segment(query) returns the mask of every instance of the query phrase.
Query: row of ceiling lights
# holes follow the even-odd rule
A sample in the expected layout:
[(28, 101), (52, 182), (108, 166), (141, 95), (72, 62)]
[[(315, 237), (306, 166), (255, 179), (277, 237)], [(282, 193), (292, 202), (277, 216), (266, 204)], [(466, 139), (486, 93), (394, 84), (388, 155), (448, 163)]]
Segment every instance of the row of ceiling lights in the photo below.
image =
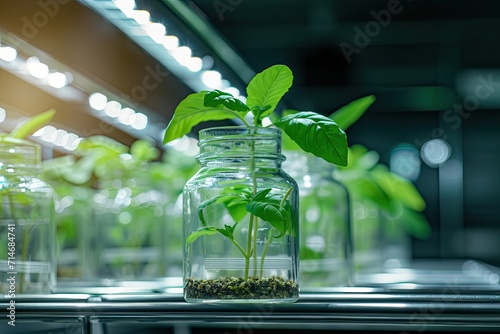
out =
[(65, 73), (49, 68), (49, 66), (41, 62), (37, 57), (33, 56), (26, 59), (19, 57), (16, 49), (10, 46), (0, 46), (0, 58), (4, 63), (5, 67), (7, 67), (11, 70), (17, 71), (22, 73), (26, 73), (37, 79), (39, 79), (41, 84), (45, 84), (57, 89), (63, 88), (64, 87), (71, 82), (71, 74)]
[(240, 95), (240, 91), (232, 85), (229, 81), (224, 79), (219, 71), (212, 69), (213, 59), (208, 55), (201, 57), (193, 56), (191, 48), (187, 46), (181, 46), (177, 36), (167, 34), (167, 30), (164, 24), (151, 21), (149, 12), (145, 10), (136, 9), (136, 5), (135, 0), (112, 0), (116, 7), (127, 17), (133, 19), (148, 36), (156, 43), (164, 47), (169, 54), (181, 65), (191, 72), (199, 73), (199, 80), (207, 89), (219, 89), (227, 92), (244, 101), (245, 97)]
[(88, 101), (89, 105), (94, 112), (101, 118), (104, 116), (119, 123), (130, 127), (136, 130), (142, 130), (146, 128), (148, 124), (148, 118), (145, 114), (138, 112), (131, 108), (122, 106), (120, 102), (114, 100), (110, 100), (103, 94), (97, 92), (90, 95)]
[[(231, 85), (228, 80), (223, 79), (219, 71), (206, 69), (212, 67), (213, 61), (210, 56), (200, 57), (193, 56), (191, 48), (179, 45), (179, 40), (177, 36), (167, 35), (166, 27), (160, 23), (150, 21), (150, 12), (143, 10), (136, 10), (135, 0), (113, 0), (114, 4), (128, 17), (134, 19), (151, 39), (164, 47), (177, 62), (191, 72), (200, 72), (199, 79), (208, 89), (221, 89), (245, 101), (245, 96), (240, 96), (239, 90)], [(0, 46), (0, 59), (10, 70), (28, 74), (32, 77), (38, 79), (40, 83), (60, 90), (72, 82), (72, 77), (71, 73), (65, 73), (52, 69), (47, 65), (34, 56), (24, 59), (18, 55), (17, 50), (10, 46)], [(148, 117), (144, 114), (127, 107), (123, 107), (118, 101), (110, 100), (103, 94), (95, 92), (89, 95), (88, 102), (90, 107), (99, 118), (107, 118), (108, 122), (129, 126), (135, 130), (144, 130), (148, 124)], [(81, 139), (78, 135), (49, 125), (38, 131), (34, 136), (70, 151), (75, 149)]]
[[(33, 78), (38, 79), (38, 83), (42, 85), (48, 85), (57, 89), (62, 89), (72, 82), (72, 73), (63, 73), (56, 70), (50, 69), (48, 65), (42, 62), (37, 57), (32, 56), (25, 59), (19, 55), (16, 49), (10, 46), (0, 46), (0, 67), (3, 67), (15, 73), (23, 75), (29, 74)], [(91, 109), (99, 118), (106, 118), (111, 123), (118, 123), (122, 125), (129, 126), (135, 130), (144, 130), (148, 124), (148, 117), (144, 114), (136, 111), (130, 108), (123, 108), (119, 102), (113, 100), (109, 101), (105, 95), (97, 92), (89, 94), (88, 102)], [(75, 134), (62, 129), (58, 129), (50, 125), (41, 129), (33, 135), (38, 137), (43, 141), (62, 148), (69, 151), (75, 150), (79, 142), (82, 138)], [(5, 109), (0, 109), (0, 117), (3, 115), (1, 122), (5, 119)]]

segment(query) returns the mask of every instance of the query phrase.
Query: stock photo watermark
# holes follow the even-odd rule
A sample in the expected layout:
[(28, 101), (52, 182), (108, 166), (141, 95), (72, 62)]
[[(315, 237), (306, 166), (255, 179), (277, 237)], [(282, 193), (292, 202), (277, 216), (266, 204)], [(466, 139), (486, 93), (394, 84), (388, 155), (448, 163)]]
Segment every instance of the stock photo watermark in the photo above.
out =
[(17, 275), (16, 266), (16, 236), (15, 232), (16, 228), (16, 224), (8, 224), (7, 227), (8, 232), (7, 235), (7, 265), (8, 269), (7, 274), (8, 278), (6, 279), (8, 286), (8, 291), (6, 297), (10, 298), (9, 303), (7, 310), (8, 325), (15, 326), (16, 318), (16, 307), (15, 303)]
[[(480, 107), (480, 102), (489, 99), (500, 86), (500, 81), (494, 81), (493, 75), (489, 74), (486, 78), (483, 76), (477, 76), (477, 83), (474, 89), (474, 94), (467, 95), (460, 103), (456, 103), (451, 107), (443, 112), (442, 117), (443, 122), (449, 124), (452, 130), (456, 130), (460, 128), (464, 119), (468, 119), (472, 114), (475, 111)], [(431, 139), (441, 139), (445, 140), (449, 137), (441, 126), (432, 130), (429, 138), (422, 140), (415, 138), (414, 143), (417, 147), (421, 147), (425, 142)]]
[[(377, 11), (371, 9), (370, 14), (373, 19), (364, 25), (363, 29), (358, 26), (354, 27), (354, 31), (355, 33), (352, 44), (342, 41), (339, 45), (345, 58), (348, 63), (352, 63), (352, 54), (358, 54), (371, 43), (372, 39), (378, 36), (382, 31), (382, 29), (387, 27), (391, 22), (394, 15), (398, 15), (405, 9), (399, 0), (389, 0), (385, 9)], [(408, 0), (406, 1), (410, 2), (413, 0)]]
[(220, 21), (224, 21), (225, 17), (224, 18), (225, 13), (229, 12), (233, 12), (236, 7), (243, 3), (243, 0), (216, 0), (212, 2), (214, 9), (216, 12)]
[(40, 8), (40, 10), (36, 12), (29, 18), (25, 16), (22, 17), (21, 20), (23, 24), (21, 32), (25, 38), (31, 39), (35, 38), (39, 31), (48, 24), (50, 19), (58, 15), (61, 6), (69, 3), (73, 0), (39, 0), (37, 3)]
[(121, 94), (121, 98), (125, 100), (130, 102), (131, 106), (135, 108), (140, 102), (144, 101), (148, 97), (148, 93), (159, 87), (158, 86), (164, 81), (164, 79), (170, 76), (170, 72), (164, 70), (162, 66), (159, 63), (153, 68), (149, 65), (145, 67), (146, 73), (142, 79), (141, 83), (135, 86), (131, 89), (130, 94)]

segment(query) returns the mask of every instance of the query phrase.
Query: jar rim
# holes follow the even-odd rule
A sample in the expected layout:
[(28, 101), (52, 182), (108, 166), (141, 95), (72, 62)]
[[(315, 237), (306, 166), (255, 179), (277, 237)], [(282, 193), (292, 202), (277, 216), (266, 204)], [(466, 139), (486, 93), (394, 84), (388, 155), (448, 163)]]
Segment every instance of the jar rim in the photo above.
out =
[[(276, 136), (280, 138), (282, 133), (281, 129), (277, 128), (270, 128), (266, 127), (254, 126), (250, 127), (241, 125), (237, 125), (235, 126), (220, 126), (203, 129), (199, 131), (199, 139), (202, 140), (206, 138), (214, 138), (223, 136), (242, 135), (246, 135), (250, 134), (257, 135)], [(248, 131), (252, 131), (252, 133), (248, 133)]]

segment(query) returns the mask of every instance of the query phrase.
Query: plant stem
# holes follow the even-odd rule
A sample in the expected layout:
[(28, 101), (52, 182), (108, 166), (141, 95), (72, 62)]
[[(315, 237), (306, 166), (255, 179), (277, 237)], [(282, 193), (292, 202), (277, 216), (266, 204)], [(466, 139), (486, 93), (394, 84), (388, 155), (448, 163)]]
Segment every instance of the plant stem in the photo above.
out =
[(257, 265), (258, 261), (257, 256), (257, 246), (258, 228), (258, 216), (255, 220), (254, 230), (253, 235), (253, 240), (254, 258), (254, 271), (253, 276), (256, 277), (257, 275)]
[[(272, 226), (269, 230), (269, 232), (266, 243), (263, 250), (261, 257), (260, 268), (260, 278), (262, 278), (263, 274), (265, 257), (267, 253), (268, 248), (272, 240)], [(280, 203), (280, 206), (283, 207), (287, 199), (291, 193), (294, 187), (290, 187), (285, 194)]]
[(260, 273), (259, 278), (262, 279), (264, 268), (264, 264), (265, 258), (267, 251), (272, 239), (272, 228), (270, 228), (269, 231), (267, 238), (267, 240), (262, 253), (261, 258), (260, 269)]
[[(258, 226), (258, 220), (252, 213), (250, 216), (248, 232), (247, 243), (247, 252), (248, 258), (245, 259), (245, 268), (244, 275), (245, 280), (248, 278), (250, 263), (251, 252), (253, 252), (254, 259), (254, 263), (257, 264), (257, 255), (256, 242)], [(252, 177), (252, 195), (255, 195), (257, 192), (257, 185), (255, 169), (255, 144), (254, 140), (251, 140), (250, 149), (250, 169)], [(254, 276), (256, 273), (256, 266), (254, 269)], [(250, 132), (251, 128), (248, 128), (249, 132)]]

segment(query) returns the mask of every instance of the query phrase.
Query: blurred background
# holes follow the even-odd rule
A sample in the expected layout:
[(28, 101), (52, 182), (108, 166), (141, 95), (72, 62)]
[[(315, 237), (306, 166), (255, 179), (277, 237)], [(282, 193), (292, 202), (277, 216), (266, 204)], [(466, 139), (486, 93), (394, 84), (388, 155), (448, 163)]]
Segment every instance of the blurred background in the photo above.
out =
[[(376, 95), (376, 101), (364, 116), (346, 131), (350, 145), (360, 144), (378, 153), (381, 163), (413, 183), (427, 204), (423, 213), (432, 231), (424, 238), (411, 238), (411, 249), (414, 259), (474, 259), (500, 266), (499, 169), (500, 121), (500, 47), (494, 36), (500, 29), (500, 5), (497, 1), (395, 0), (193, 0), (189, 1), (161, 0), (25, 0), (0, 4), (0, 129), (8, 132), (21, 120), (51, 108), (58, 109), (51, 125), (31, 138), (43, 145), (43, 159), (48, 160), (74, 154), (81, 141), (94, 136), (104, 136), (120, 144), (111, 154), (126, 153), (134, 142), (143, 139), (156, 154), (136, 153), (145, 160), (165, 163), (176, 149), (162, 144), (164, 130), (176, 106), (187, 94), (204, 89), (223, 89), (244, 99), (246, 85), (254, 74), (274, 64), (287, 64), (294, 73), (294, 86), (285, 97), (285, 107), (301, 110), (311, 110), (327, 115), (356, 98), (371, 94)], [(173, 179), (152, 173), (152, 178), (173, 191), (168, 200), (172, 204), (193, 166), (184, 166), (188, 173), (178, 177), (176, 186), (169, 186)], [(95, 164), (84, 179), (73, 182), (83, 184), (99, 176)], [(177, 150), (187, 152), (189, 145)]]

